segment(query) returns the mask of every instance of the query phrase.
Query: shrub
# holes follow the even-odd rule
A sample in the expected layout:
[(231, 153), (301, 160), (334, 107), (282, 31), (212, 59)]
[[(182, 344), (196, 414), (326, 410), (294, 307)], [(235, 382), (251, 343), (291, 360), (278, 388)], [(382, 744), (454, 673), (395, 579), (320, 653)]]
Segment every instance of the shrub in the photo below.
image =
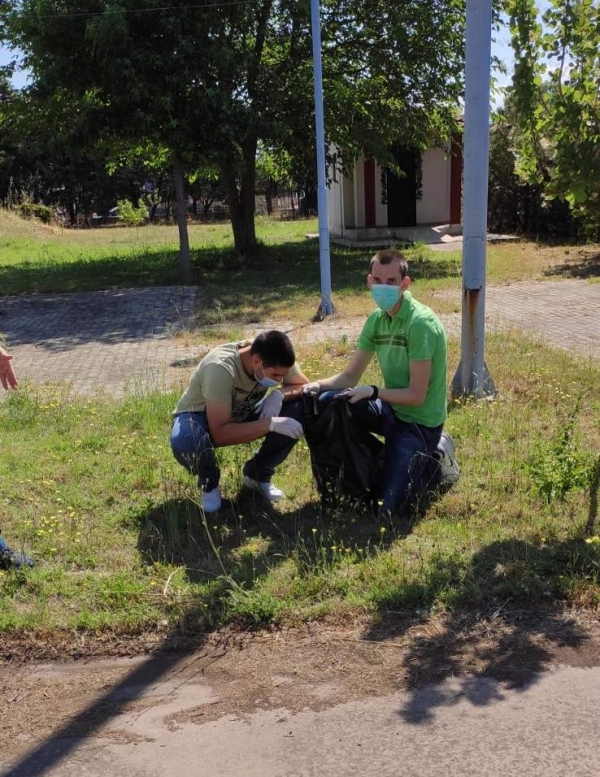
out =
[(32, 218), (36, 218), (47, 224), (51, 222), (53, 218), (53, 211), (52, 207), (28, 202), (24, 202), (17, 206), (17, 209), (22, 218), (28, 219)]
[(563, 499), (569, 491), (585, 490), (590, 484), (594, 467), (593, 458), (580, 447), (575, 428), (576, 420), (580, 408), (578, 401), (555, 439), (550, 441), (538, 440), (534, 450), (534, 454), (528, 465), (536, 489), (541, 497), (549, 503), (555, 499)]
[(138, 226), (144, 222), (147, 217), (147, 211), (146, 206), (140, 203), (136, 208), (131, 201), (124, 199), (117, 202), (119, 213), (119, 219), (129, 226)]

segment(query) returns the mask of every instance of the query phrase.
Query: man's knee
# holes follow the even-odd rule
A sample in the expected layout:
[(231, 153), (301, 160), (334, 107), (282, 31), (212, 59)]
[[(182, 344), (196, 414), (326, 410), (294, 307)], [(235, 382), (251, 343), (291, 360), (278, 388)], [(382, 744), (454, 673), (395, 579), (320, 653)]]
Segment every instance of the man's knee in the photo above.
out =
[(200, 453), (203, 449), (212, 445), (209, 432), (202, 423), (191, 417), (179, 416), (175, 418), (171, 431), (170, 440), (172, 449), (182, 454), (187, 454)]

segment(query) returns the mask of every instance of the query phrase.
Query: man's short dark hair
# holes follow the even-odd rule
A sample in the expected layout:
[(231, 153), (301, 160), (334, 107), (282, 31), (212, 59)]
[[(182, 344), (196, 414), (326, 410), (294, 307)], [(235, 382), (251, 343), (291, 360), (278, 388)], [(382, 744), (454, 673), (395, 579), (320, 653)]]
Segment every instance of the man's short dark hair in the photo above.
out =
[(369, 273), (372, 273), (373, 267), (376, 262), (378, 262), (383, 265), (388, 265), (395, 261), (399, 262), (400, 267), (401, 279), (403, 279), (407, 276), (408, 270), (408, 265), (404, 256), (398, 251), (394, 249), (386, 249), (378, 252), (371, 258), (369, 268)]
[(295, 362), (295, 353), (291, 342), (287, 335), (278, 330), (269, 330), (259, 334), (254, 340), (251, 347), (251, 355), (257, 355), (261, 358), (264, 367), (282, 367), (289, 368), (293, 366)]

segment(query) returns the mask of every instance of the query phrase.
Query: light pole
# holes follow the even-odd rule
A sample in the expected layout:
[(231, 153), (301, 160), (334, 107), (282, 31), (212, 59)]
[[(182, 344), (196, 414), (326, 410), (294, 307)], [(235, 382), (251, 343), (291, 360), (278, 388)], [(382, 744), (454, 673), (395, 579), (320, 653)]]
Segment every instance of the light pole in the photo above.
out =
[(491, 33), (492, 13), (492, 0), (467, 0), (466, 21), (464, 166), (462, 297), (461, 361), (452, 383), (452, 394), (456, 397), (470, 395), (477, 397), (494, 394), (494, 385), (484, 360), (485, 318), (485, 294), (489, 149)]
[(332, 297), (330, 259), (330, 246), (328, 220), (328, 209), (326, 179), (323, 92), (321, 54), (320, 11), (319, 0), (311, 0), (311, 17), (314, 79), (314, 92), (316, 135), (317, 179), (318, 183), (317, 194), (319, 233), (319, 245), (321, 284), (321, 302), (317, 315), (317, 319), (335, 313)]

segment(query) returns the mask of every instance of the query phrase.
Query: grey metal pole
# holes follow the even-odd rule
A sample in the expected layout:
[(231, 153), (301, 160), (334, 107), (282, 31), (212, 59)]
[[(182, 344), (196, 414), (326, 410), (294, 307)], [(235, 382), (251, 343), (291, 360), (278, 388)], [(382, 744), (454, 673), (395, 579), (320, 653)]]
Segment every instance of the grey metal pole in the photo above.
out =
[(463, 295), (462, 310), (461, 360), (453, 381), (452, 390), (453, 396), (494, 394), (494, 386), (484, 361), (485, 317), (485, 294), (489, 149), (491, 32), (492, 16), (492, 0), (467, 0), (466, 11), (465, 115), (464, 148), (463, 245), (462, 284)]
[(311, 0), (311, 16), (314, 80), (314, 92), (316, 135), (317, 176), (318, 185), (317, 192), (319, 231), (319, 244), (322, 300), (316, 318), (321, 318), (335, 312), (332, 299), (330, 260), (330, 246), (328, 220), (328, 206), (327, 197), (324, 122), (323, 92), (321, 52), (320, 11), (319, 0)]

